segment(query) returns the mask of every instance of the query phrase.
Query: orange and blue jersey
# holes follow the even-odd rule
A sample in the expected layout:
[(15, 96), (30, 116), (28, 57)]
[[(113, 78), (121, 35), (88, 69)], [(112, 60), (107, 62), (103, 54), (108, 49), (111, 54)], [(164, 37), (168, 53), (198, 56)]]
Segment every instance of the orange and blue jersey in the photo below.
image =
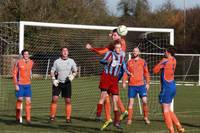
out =
[[(128, 96), (128, 98), (135, 98), (138, 93), (140, 97), (147, 97), (147, 93), (146, 84), (149, 84), (150, 82), (150, 77), (149, 75), (147, 63), (142, 58), (138, 58), (137, 60), (132, 59), (127, 62), (127, 67), (128, 71), (132, 74), (131, 75), (129, 79)], [(126, 73), (123, 80), (127, 81), (127, 76)]]
[(153, 72), (156, 73), (160, 72), (161, 69), (161, 80), (163, 81), (167, 81), (169, 82), (174, 80), (174, 74), (176, 66), (176, 59), (173, 57), (169, 58), (164, 58), (153, 68)]
[[(132, 76), (130, 76), (129, 81), (129, 86), (141, 86), (147, 84), (151, 83), (150, 82), (150, 78), (147, 64), (145, 60), (141, 58), (140, 58), (137, 60), (132, 59), (127, 62), (127, 68), (130, 73), (132, 73)], [(126, 74), (124, 79), (126, 80), (127, 78)]]
[(124, 70), (125, 71), (127, 72), (128, 71), (126, 67), (125, 58), (125, 54), (122, 50), (118, 55), (115, 51), (108, 51), (104, 57), (100, 62), (102, 64), (104, 64), (104, 71), (105, 73), (110, 75), (114, 77), (117, 77), (120, 71), (121, 66)]
[(13, 77), (13, 81), (15, 85), (26, 85), (31, 83), (31, 76), (32, 72), (33, 62), (32, 60), (28, 60), (26, 63), (24, 59), (20, 59), (20, 61), (19, 59), (15, 65), (14, 65), (12, 73)]
[(171, 58), (164, 58), (156, 65), (155, 66), (153, 69), (153, 71), (155, 74), (161, 71), (161, 91), (159, 97), (161, 105), (163, 103), (171, 103), (172, 101), (172, 100), (176, 94), (176, 87), (174, 79), (174, 74), (176, 67), (176, 59), (173, 57), (169, 57)]

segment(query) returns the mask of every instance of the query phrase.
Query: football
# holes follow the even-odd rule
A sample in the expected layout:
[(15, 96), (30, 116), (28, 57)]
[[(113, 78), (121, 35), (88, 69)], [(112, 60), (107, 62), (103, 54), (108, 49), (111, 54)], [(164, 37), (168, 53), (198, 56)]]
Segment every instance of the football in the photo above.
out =
[(128, 32), (127, 27), (124, 25), (120, 25), (119, 27), (118, 25), (117, 32), (120, 36), (126, 36)]

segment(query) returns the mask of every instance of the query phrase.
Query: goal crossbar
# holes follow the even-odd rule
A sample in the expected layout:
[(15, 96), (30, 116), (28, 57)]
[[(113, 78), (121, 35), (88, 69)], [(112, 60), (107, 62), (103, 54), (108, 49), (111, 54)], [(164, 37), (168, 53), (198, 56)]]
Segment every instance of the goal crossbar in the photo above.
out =
[[(79, 29), (83, 29), (100, 30), (112, 30), (118, 27), (112, 26), (105, 26), (89, 25), (85, 25), (69, 24), (53, 23), (38, 22), (26, 21), (21, 21), (18, 23), (20, 23), (19, 40), (19, 54), (24, 48), (24, 27), (27, 26), (45, 27), (60, 28), (64, 28)], [(128, 31), (146, 32), (162, 32), (169, 33), (170, 35), (170, 44), (173, 45), (174, 45), (174, 29), (166, 28), (145, 28), (131, 27), (127, 27)]]

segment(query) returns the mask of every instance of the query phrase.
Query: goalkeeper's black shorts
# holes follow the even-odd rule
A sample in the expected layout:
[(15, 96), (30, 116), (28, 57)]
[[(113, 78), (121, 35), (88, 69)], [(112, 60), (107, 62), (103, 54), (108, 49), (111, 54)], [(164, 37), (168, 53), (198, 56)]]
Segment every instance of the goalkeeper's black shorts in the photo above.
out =
[(71, 83), (72, 82), (68, 81), (64, 83), (59, 83), (57, 87), (53, 85), (52, 90), (52, 95), (55, 96), (59, 96), (61, 94), (62, 97), (67, 98), (71, 98), (72, 92), (71, 90), (72, 86), (71, 88)]

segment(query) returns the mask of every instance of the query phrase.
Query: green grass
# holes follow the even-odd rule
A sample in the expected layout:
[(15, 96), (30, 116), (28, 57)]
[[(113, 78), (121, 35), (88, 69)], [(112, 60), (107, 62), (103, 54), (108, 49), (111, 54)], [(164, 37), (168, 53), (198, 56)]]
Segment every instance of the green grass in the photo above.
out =
[[(33, 98), (32, 99), (32, 125), (27, 125), (24, 121), (24, 124), (20, 125), (15, 124), (15, 103), (16, 99), (14, 95), (14, 90), (11, 79), (1, 79), (0, 82), (0, 131), (3, 133), (10, 133), (14, 132), (25, 133), (45, 133), (43, 132), (54, 133), (71, 132), (76, 133), (80, 132), (87, 133), (93, 133), (100, 132), (99, 129), (103, 122), (98, 122), (94, 121), (96, 107), (99, 97), (99, 92), (98, 87), (99, 79), (95, 77), (81, 78), (73, 80), (72, 105), (73, 109), (72, 114), (72, 124), (65, 124), (64, 102), (62, 98), (59, 99), (56, 122), (52, 124), (48, 123), (49, 115), (49, 107), (51, 99), (51, 80), (33, 80), (32, 85)], [(175, 100), (175, 111), (180, 120), (185, 128), (187, 132), (200, 132), (200, 104), (199, 100), (200, 92), (200, 87), (191, 87), (177, 86), (177, 94)], [(162, 119), (162, 116), (160, 111), (160, 107), (158, 103), (158, 96), (159, 90), (157, 85), (155, 85), (150, 87), (149, 98), (150, 113), (151, 125), (145, 125), (142, 119), (142, 117), (139, 113), (138, 104), (134, 105), (135, 112), (134, 123), (130, 126), (126, 126), (125, 121), (122, 122), (123, 130), (119, 130), (112, 126), (108, 127), (104, 132), (114, 132), (137, 133), (148, 133), (146, 132), (154, 133), (167, 132), (167, 130)], [(121, 89), (121, 98), (123, 99), (125, 106), (127, 103), (127, 89)]]

